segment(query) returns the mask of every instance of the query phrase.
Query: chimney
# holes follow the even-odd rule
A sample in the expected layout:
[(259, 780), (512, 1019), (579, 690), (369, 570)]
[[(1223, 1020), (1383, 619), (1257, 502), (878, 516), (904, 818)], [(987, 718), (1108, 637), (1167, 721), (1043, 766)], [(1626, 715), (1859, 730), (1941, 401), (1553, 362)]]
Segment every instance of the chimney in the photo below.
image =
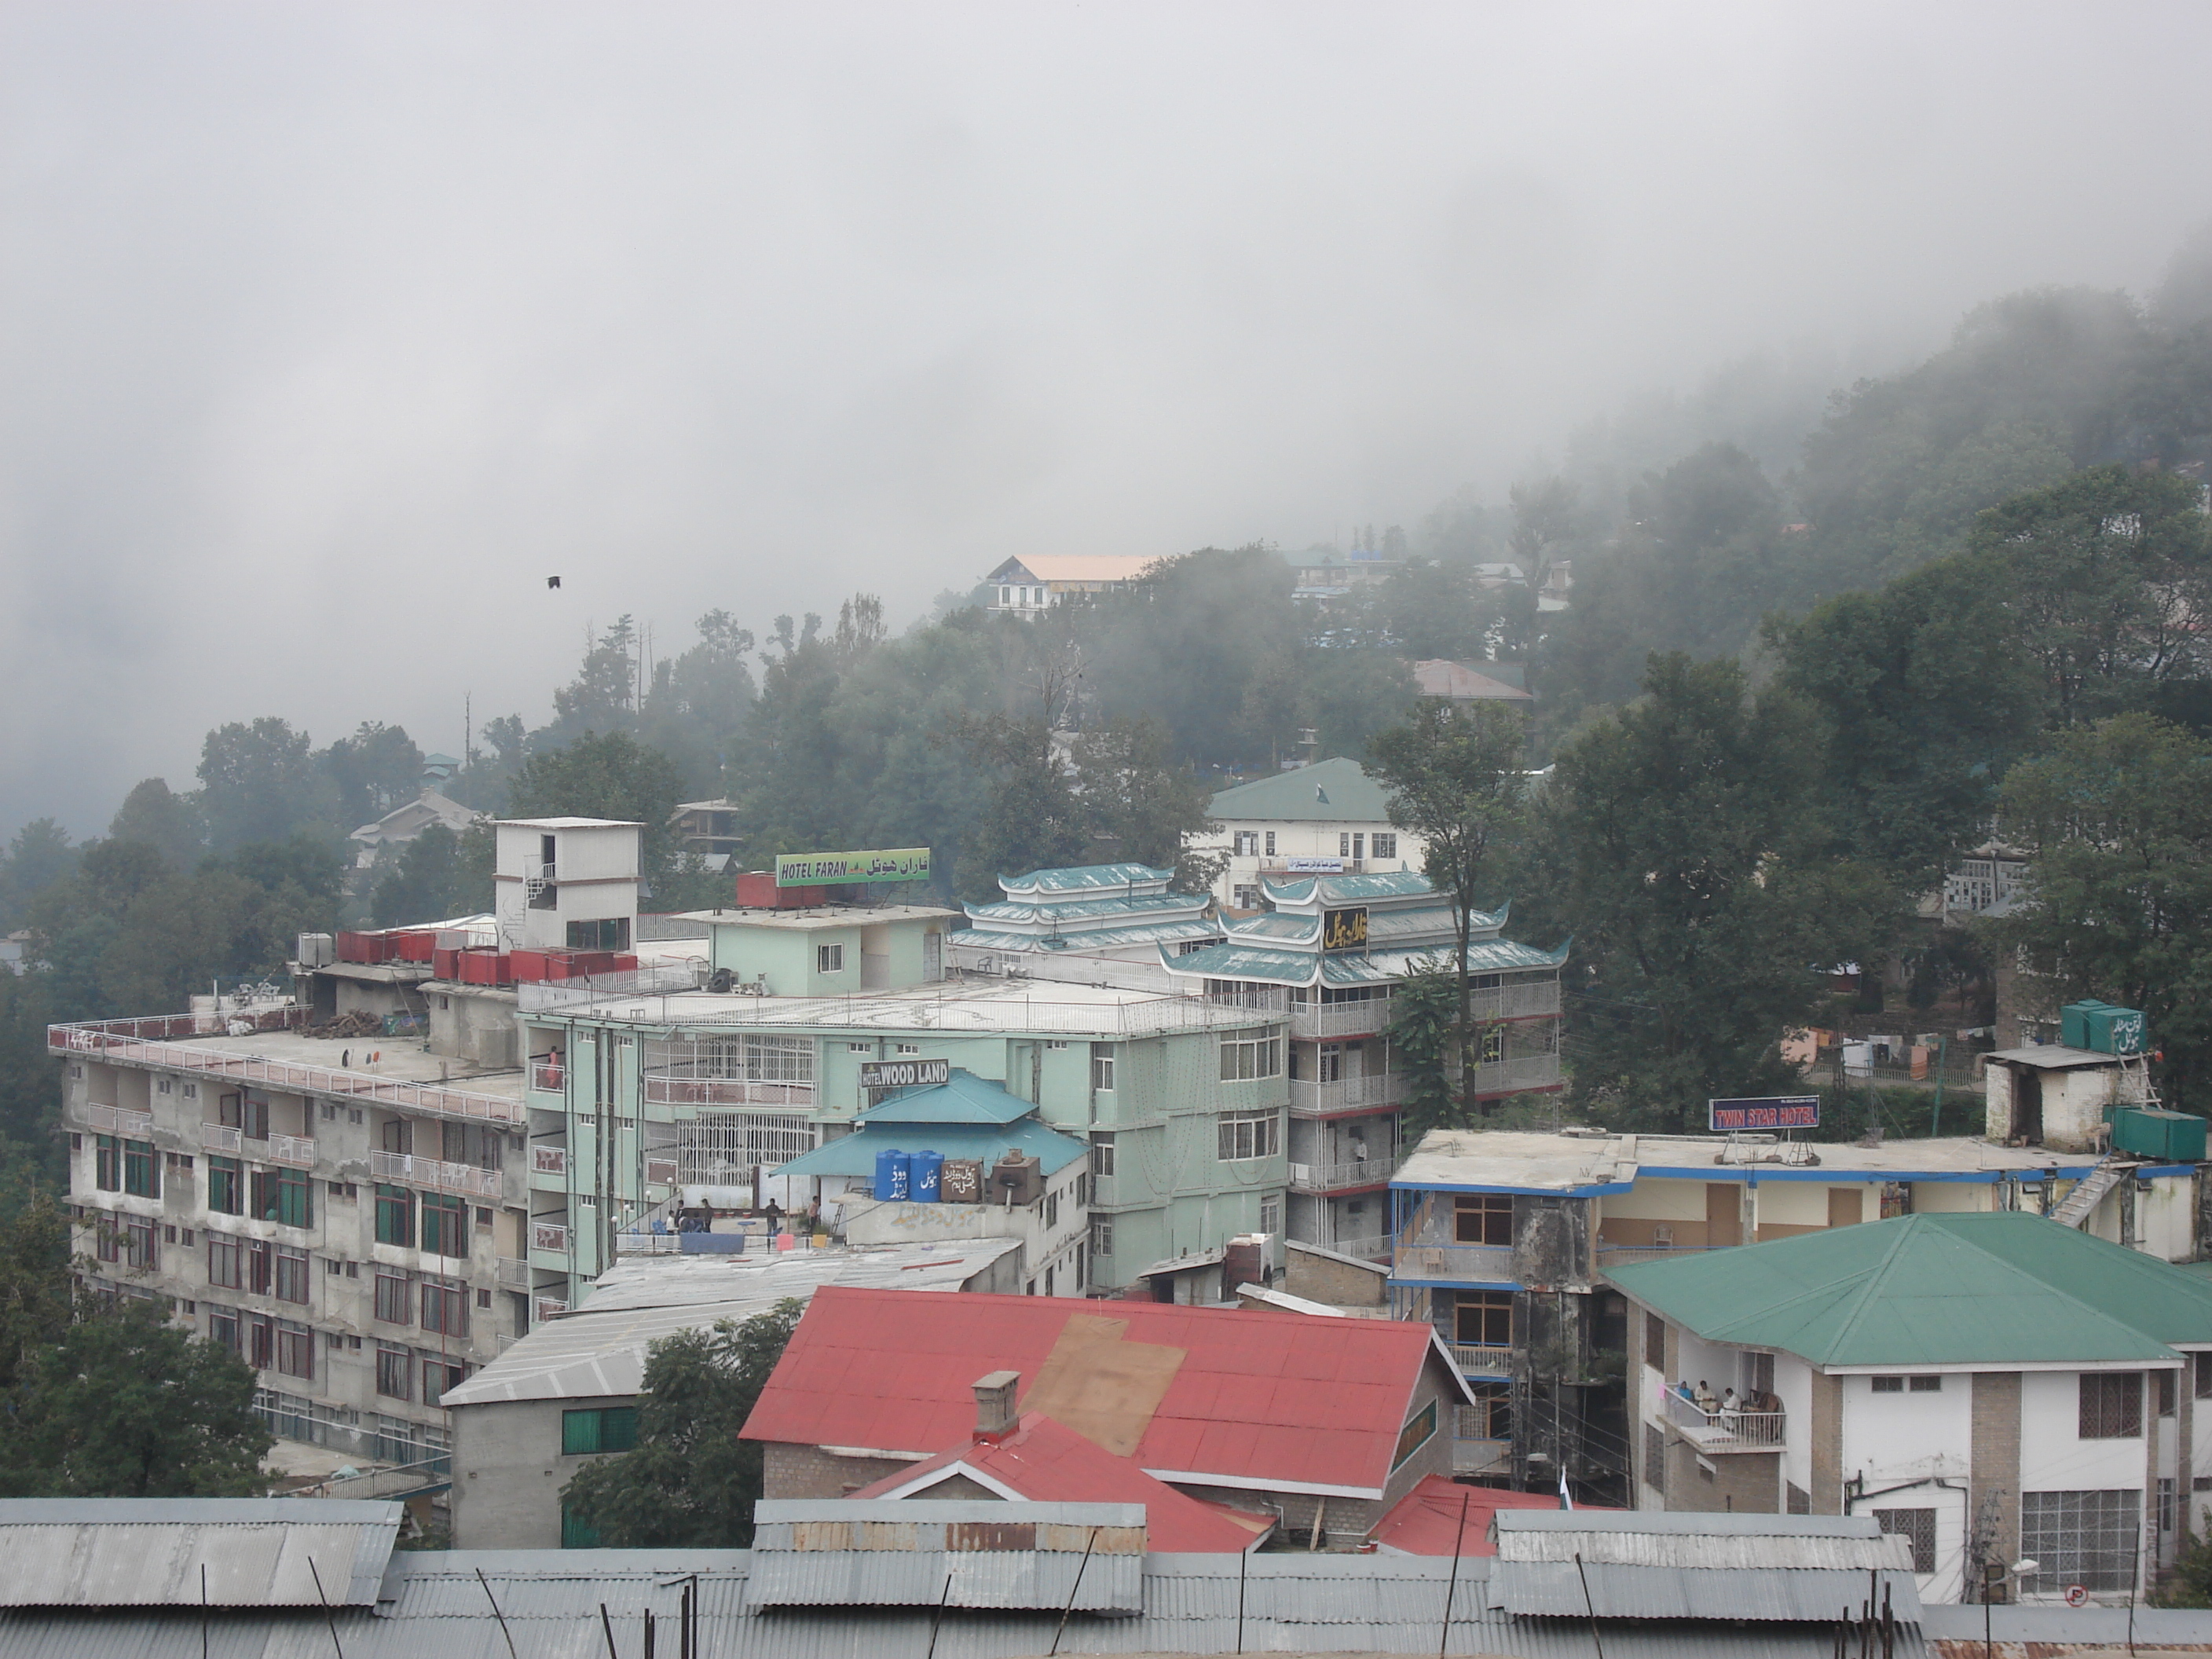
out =
[(972, 1384), (977, 1405), (976, 1439), (995, 1441), (1014, 1430), (1018, 1421), (1016, 1398), (1021, 1375), (1015, 1370), (1003, 1370), (985, 1375)]

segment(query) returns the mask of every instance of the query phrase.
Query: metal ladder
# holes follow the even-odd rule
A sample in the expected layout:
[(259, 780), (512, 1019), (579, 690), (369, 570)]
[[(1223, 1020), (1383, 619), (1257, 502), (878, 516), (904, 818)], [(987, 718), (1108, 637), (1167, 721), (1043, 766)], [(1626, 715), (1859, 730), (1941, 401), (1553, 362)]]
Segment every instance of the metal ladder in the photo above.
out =
[(2132, 1172), (2139, 1160), (2128, 1153), (2109, 1152), (2046, 1215), (2061, 1225), (2079, 1229), (2083, 1226), (2101, 1200)]

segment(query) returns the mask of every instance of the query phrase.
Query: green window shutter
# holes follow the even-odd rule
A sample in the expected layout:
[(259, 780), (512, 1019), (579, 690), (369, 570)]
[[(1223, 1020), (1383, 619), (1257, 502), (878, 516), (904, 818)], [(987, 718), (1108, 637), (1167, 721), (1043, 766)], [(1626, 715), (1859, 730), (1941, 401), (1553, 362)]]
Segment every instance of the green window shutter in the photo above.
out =
[(604, 1408), (602, 1413), (601, 1449), (610, 1452), (628, 1451), (635, 1448), (637, 1442), (637, 1408), (633, 1407)]
[[(595, 1548), (602, 1547), (600, 1534), (598, 1529), (587, 1522), (564, 1508), (562, 1511), (562, 1548)], [(591, 1413), (567, 1413), (570, 1416), (586, 1415)]]
[(562, 1455), (569, 1455), (597, 1453), (603, 1449), (601, 1413), (596, 1409), (563, 1411)]

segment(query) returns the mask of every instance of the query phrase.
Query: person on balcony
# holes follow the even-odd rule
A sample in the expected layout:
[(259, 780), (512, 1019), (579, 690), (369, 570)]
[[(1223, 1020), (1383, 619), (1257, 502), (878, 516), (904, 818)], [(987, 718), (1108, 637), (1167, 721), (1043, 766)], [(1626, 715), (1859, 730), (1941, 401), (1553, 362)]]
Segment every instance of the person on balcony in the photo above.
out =
[(1743, 1405), (1731, 1386), (1724, 1390), (1719, 1402), (1719, 1412), (1722, 1425), (1724, 1430), (1731, 1433), (1735, 1431)]
[(542, 1068), (541, 1085), (549, 1089), (562, 1087), (563, 1076), (562, 1051), (557, 1045), (548, 1050)]
[(1699, 1379), (1692, 1401), (1698, 1409), (1709, 1417), (1713, 1415), (1718, 1411), (1718, 1401), (1712, 1393), (1706, 1380)]

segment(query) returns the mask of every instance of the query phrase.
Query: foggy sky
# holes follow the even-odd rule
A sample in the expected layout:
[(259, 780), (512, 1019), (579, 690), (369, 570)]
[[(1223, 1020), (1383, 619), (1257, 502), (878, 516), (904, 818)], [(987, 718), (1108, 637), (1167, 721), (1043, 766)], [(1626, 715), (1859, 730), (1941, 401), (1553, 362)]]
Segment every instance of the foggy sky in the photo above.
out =
[(1494, 492), (1579, 421), (1765, 347), (1888, 364), (1938, 344), (1971, 303), (2043, 282), (2148, 288), (2185, 228), (2212, 210), (2212, 12), (2198, 5), (1583, 5), (1006, 4), (0, 4), (0, 628), (9, 718), (0, 724), (0, 835), (44, 812), (94, 832), (141, 775), (189, 787), (203, 732), (222, 720), (282, 714), (326, 743), (366, 717), (404, 723), (424, 748), (460, 752), (462, 703), (542, 723), (592, 622), (632, 611), (670, 652), (716, 605), (754, 626), (872, 589), (900, 623), (1019, 551), (1170, 553), (1264, 538), (1295, 549), (1365, 523), (1411, 525), (1462, 483)]

